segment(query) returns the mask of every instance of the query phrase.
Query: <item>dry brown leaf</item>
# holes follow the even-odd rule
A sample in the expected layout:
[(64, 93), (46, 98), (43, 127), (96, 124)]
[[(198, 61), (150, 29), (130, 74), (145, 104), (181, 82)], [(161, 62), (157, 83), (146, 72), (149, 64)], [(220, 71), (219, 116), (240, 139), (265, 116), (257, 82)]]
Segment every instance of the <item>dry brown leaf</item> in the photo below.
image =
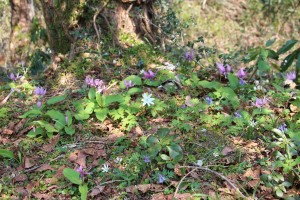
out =
[(33, 188), (37, 188), (38, 187), (40, 182), (38, 181), (40, 180), (34, 182), (30, 182), (26, 187), (27, 191), (30, 191), (28, 192), (32, 191)]
[(137, 190), (141, 191), (143, 193), (147, 193), (145, 192), (151, 191), (153, 192), (158, 191), (163, 189), (163, 186), (162, 185), (154, 184), (142, 184), (138, 185), (133, 185), (126, 188), (126, 191), (132, 193), (133, 193)]
[(25, 157), (24, 162), (24, 168), (26, 169), (30, 168), (35, 165), (36, 164), (34, 164), (32, 159), (28, 157)]
[(49, 194), (35, 193), (33, 194), (32, 194), (35, 198), (39, 199), (48, 200), (52, 199), (52, 196)]
[(14, 191), (20, 195), (23, 196), (27, 195), (26, 196), (28, 195), (28, 191), (23, 187), (16, 187)]
[[(243, 180), (249, 181), (246, 184), (252, 188), (257, 187), (255, 186), (259, 183), (260, 179), (260, 176), (261, 168), (262, 167), (258, 166), (253, 170), (250, 168), (247, 170), (246, 171), (243, 175)], [(249, 180), (249, 178), (253, 178), (251, 179)]]
[[(187, 200), (191, 199), (192, 200), (193, 198), (194, 197), (190, 194), (188, 193), (184, 193), (182, 194), (176, 194), (176, 196), (174, 196), (175, 199), (180, 200)], [(167, 199), (173, 199), (173, 194), (167, 196), (170, 197)]]
[(174, 169), (174, 173), (179, 176), (182, 176), (181, 169), (180, 169), (178, 164), (176, 164)]
[(81, 150), (75, 150), (74, 152), (70, 154), (68, 159), (72, 162), (76, 163), (84, 168), (86, 168), (86, 159), (87, 155)]
[(9, 121), (8, 128), (8, 129), (13, 130), (15, 125), (15, 124), (12, 120), (10, 123)]
[(234, 149), (230, 148), (232, 147), (226, 146), (225, 146), (221, 152), (222, 155), (226, 156), (234, 152)]
[(40, 167), (35, 170), (36, 171), (40, 171), (53, 170), (52, 166), (48, 164), (42, 164)]
[(47, 184), (54, 185), (52, 184), (57, 184), (58, 183), (58, 179), (55, 177), (51, 178), (49, 178), (45, 179), (45, 183)]
[(27, 175), (25, 174), (19, 174), (15, 176), (13, 180), (13, 183), (18, 182), (22, 182), (26, 180), (27, 180)]
[(189, 107), (193, 107), (194, 106), (192, 102), (191, 101), (191, 97), (189, 94), (187, 97), (186, 95), (185, 101), (185, 105)]
[(6, 138), (4, 138), (0, 136), (0, 143), (2, 143), (4, 145), (11, 142), (10, 141), (10, 140)]
[(60, 136), (59, 134), (50, 139), (49, 144), (43, 145), (42, 149), (47, 152), (51, 152), (55, 147), (59, 140)]
[(13, 134), (15, 132), (13, 130), (6, 128), (5, 128), (2, 130), (2, 134), (9, 135)]
[(93, 197), (94, 197), (98, 195), (103, 192), (103, 191), (105, 187), (106, 186), (95, 186), (97, 187), (93, 188), (92, 192), (89, 194)]
[(153, 194), (150, 199), (151, 200), (167, 200), (167, 197), (161, 192), (162, 193)]
[(24, 125), (27, 121), (27, 119), (25, 118), (21, 120), (20, 121), (14, 128), (14, 131), (17, 133), (22, 129)]
[(59, 168), (55, 174), (54, 177), (57, 178), (64, 176), (63, 175), (63, 171), (65, 167), (66, 169), (66, 166), (63, 166), (59, 167)]

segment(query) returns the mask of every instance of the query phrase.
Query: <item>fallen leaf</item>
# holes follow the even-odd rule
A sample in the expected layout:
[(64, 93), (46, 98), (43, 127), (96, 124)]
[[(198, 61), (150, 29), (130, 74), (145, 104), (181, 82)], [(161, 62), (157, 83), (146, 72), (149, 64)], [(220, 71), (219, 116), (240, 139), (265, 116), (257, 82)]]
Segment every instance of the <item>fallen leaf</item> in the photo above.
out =
[(180, 200), (184, 200), (193, 199), (193, 196), (191, 194), (187, 193), (183, 193), (181, 194), (176, 194), (175, 196), (172, 194), (168, 195), (168, 199), (172, 200), (173, 199), (173, 195), (175, 199)]
[(86, 159), (87, 155), (81, 150), (76, 150), (72, 153), (71, 153), (68, 159), (72, 162), (76, 163), (84, 168), (86, 168)]
[(35, 165), (36, 164), (34, 164), (32, 159), (28, 157), (25, 157), (24, 162), (24, 168), (26, 169), (30, 168)]
[(27, 191), (31, 192), (33, 188), (37, 188), (39, 185), (40, 181), (38, 180), (39, 181), (31, 182), (26, 186)]
[(234, 152), (234, 151), (231, 147), (227, 146), (225, 146), (221, 152), (222, 155), (226, 156)]
[(49, 178), (45, 179), (45, 184), (49, 184), (52, 185), (58, 183), (58, 179), (55, 177), (51, 177), (53, 178)]
[(26, 122), (27, 122), (27, 119), (25, 118), (21, 120), (20, 121), (14, 128), (14, 130), (17, 134), (19, 131), (20, 130), (21, 130)]
[(50, 139), (49, 144), (43, 145), (42, 149), (47, 152), (51, 152), (55, 147), (59, 140), (60, 136), (59, 134)]
[[(245, 181), (247, 181), (247, 185), (251, 187), (252, 188), (256, 187), (256, 186), (259, 182), (260, 181), (260, 177), (261, 167), (259, 166), (257, 166), (253, 171), (252, 168), (247, 169), (245, 173), (243, 174), (243, 178), (241, 178)], [(250, 178), (252, 179), (249, 179)]]
[(52, 199), (52, 196), (48, 194), (37, 193), (33, 193), (35, 194), (32, 194), (35, 198), (40, 199), (48, 200)]
[(13, 183), (18, 182), (22, 182), (26, 180), (27, 180), (27, 175), (25, 174), (19, 174), (15, 176), (13, 180)]
[(23, 196), (23, 197), (28, 195), (28, 191), (23, 187), (17, 187), (17, 189), (16, 187), (14, 191), (20, 195)]
[(191, 101), (191, 97), (189, 94), (187, 97), (186, 95), (185, 101), (185, 105), (189, 107), (193, 107), (194, 106), (192, 102)]
[(59, 168), (55, 174), (54, 176), (55, 178), (59, 178), (63, 176), (63, 171), (66, 167), (67, 166), (63, 166), (59, 167)]
[(6, 138), (4, 138), (0, 136), (0, 143), (2, 143), (4, 145), (11, 142), (10, 141), (10, 140)]
[(40, 167), (35, 170), (36, 171), (40, 171), (53, 170), (52, 166), (48, 164), (42, 164)]
[(13, 134), (15, 132), (13, 130), (6, 128), (5, 128), (2, 130), (2, 134), (9, 135)]
[(167, 200), (166, 196), (161, 192), (162, 193), (153, 194), (150, 199), (151, 200)]
[(181, 169), (180, 169), (178, 164), (176, 164), (174, 169), (174, 173), (179, 176), (183, 176), (182, 175)]
[(91, 193), (89, 194), (93, 197), (94, 197), (98, 195), (103, 192), (103, 191), (105, 187), (106, 186), (97, 186), (93, 188)]

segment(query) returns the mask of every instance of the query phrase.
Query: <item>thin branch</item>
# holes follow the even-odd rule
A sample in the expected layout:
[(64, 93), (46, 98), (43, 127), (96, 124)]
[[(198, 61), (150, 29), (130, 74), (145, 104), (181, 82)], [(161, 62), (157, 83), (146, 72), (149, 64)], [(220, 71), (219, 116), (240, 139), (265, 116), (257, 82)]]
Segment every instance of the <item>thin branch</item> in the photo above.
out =
[(196, 168), (192, 170), (183, 177), (178, 184), (176, 188), (175, 192), (173, 196), (173, 199), (177, 197), (176, 196), (178, 192), (180, 186), (182, 182), (188, 175), (197, 170)]
[(96, 22), (96, 20), (98, 16), (103, 10), (107, 5), (109, 1), (109, 0), (105, 2), (101, 9), (97, 9), (97, 10), (94, 15), (93, 18), (93, 25), (97, 35), (98, 41), (100, 41), (100, 39), (101, 29), (98, 29)]
[(236, 191), (240, 194), (243, 199), (247, 198), (241, 193), (241, 192), (237, 186), (235, 186), (235, 184), (231, 182), (232, 181), (223, 175), (217, 172), (206, 167), (202, 167), (190, 166), (181, 166), (178, 168), (188, 168), (201, 170), (209, 172), (216, 175), (217, 176), (228, 182), (229, 185)]

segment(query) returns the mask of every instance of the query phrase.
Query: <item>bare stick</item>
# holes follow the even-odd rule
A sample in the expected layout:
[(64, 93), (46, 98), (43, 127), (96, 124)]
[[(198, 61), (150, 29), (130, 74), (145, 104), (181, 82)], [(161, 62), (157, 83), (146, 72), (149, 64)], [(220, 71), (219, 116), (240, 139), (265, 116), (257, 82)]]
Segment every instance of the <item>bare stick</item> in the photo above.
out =
[(229, 179), (223, 175), (217, 172), (206, 167), (202, 167), (190, 166), (181, 166), (178, 168), (189, 168), (201, 170), (210, 172), (210, 173), (214, 174), (219, 177), (228, 182), (229, 185), (240, 194), (243, 199), (247, 198), (240, 192), (239, 188), (232, 183), (230, 179)]
[(12, 88), (10, 92), (5, 98), (6, 99), (3, 99), (0, 103), (0, 105), (4, 105), (8, 100), (10, 97), (14, 92), (15, 91), (20, 92), (16, 89)]
[(182, 182), (188, 175), (197, 170), (196, 168), (192, 170), (183, 177), (178, 184), (175, 191), (173, 198), (176, 198), (176, 196), (178, 192), (180, 185)]

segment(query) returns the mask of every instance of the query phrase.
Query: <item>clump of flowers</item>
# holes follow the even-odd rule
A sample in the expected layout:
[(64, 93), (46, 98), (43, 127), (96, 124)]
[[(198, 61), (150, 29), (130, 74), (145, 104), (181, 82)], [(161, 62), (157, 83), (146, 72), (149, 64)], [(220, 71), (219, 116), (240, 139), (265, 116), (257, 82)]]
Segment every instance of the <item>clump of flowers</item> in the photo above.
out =
[(9, 78), (13, 81), (15, 81), (21, 77), (18, 75), (13, 74), (15, 73), (10, 73)]
[(40, 100), (46, 93), (46, 89), (45, 89), (42, 87), (36, 87), (34, 91), (34, 94), (38, 96), (39, 100), (38, 98), (37, 104), (36, 104), (38, 108), (40, 108), (42, 104), (41, 100)]
[(238, 71), (237, 75), (239, 79), (239, 84), (241, 85), (245, 85), (246, 83), (244, 79), (245, 78), (247, 74), (244, 70), (244, 68), (242, 68)]
[(141, 96), (143, 96), (142, 103), (143, 101), (143, 106), (147, 105), (150, 106), (154, 104), (154, 100), (156, 99), (152, 98), (151, 99), (152, 94), (145, 93)]
[(189, 51), (187, 51), (185, 52), (184, 59), (190, 62), (191, 61), (194, 59), (194, 50), (193, 49)]
[(144, 73), (144, 79), (147, 79), (152, 80), (156, 75), (153, 71), (149, 70), (148, 69), (148, 73), (147, 71), (142, 72)]
[(228, 73), (229, 74), (231, 71), (231, 66), (227, 64), (226, 65), (225, 67), (224, 65), (220, 63), (216, 63), (219, 70), (220, 74), (224, 75), (226, 78)]
[(263, 106), (267, 104), (268, 99), (265, 97), (261, 99), (260, 98), (256, 98), (256, 101), (254, 105), (255, 106), (261, 109), (262, 109)]
[(290, 72), (286, 74), (286, 80), (294, 81), (296, 78), (296, 73), (294, 72)]
[(102, 93), (106, 90), (106, 88), (105, 84), (102, 80), (98, 79), (95, 79), (91, 78), (93, 77), (87, 76), (85, 80), (85, 82), (88, 86), (93, 87), (95, 87), (97, 90), (97, 92)]

